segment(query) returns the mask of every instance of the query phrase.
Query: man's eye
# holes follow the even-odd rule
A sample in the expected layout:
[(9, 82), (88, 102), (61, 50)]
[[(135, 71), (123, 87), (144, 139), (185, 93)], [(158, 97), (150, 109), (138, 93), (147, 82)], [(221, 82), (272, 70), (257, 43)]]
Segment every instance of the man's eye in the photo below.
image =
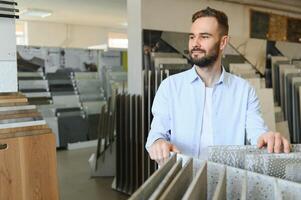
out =
[(202, 36), (203, 39), (208, 39), (210, 37), (208, 36)]
[(189, 36), (189, 39), (193, 39), (194, 37), (193, 36)]

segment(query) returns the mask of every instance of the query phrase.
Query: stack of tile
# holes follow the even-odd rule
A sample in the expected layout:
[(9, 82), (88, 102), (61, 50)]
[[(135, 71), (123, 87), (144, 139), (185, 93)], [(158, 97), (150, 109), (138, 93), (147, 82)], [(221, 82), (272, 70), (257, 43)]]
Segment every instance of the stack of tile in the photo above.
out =
[(88, 122), (88, 138), (89, 140), (96, 139), (98, 135), (97, 134), (97, 129), (99, 121), (100, 114), (102, 106), (106, 104), (106, 102), (104, 96), (104, 92), (102, 83), (97, 72), (74, 72), (73, 75), (75, 91), (78, 93), (80, 101), (86, 114), (86, 115)]
[(114, 183), (112, 187), (117, 190), (128, 194), (132, 194), (157, 168), (156, 163), (149, 158), (148, 153), (145, 149), (146, 140), (150, 129), (152, 118), (151, 107), (157, 90), (161, 82), (168, 76), (188, 69), (191, 66), (185, 65), (166, 64), (155, 70), (143, 70), (143, 82), (144, 88), (143, 95), (131, 95), (127, 94), (117, 95), (116, 100), (116, 169), (116, 175)]
[[(53, 125), (57, 120), (58, 133), (59, 137), (58, 138), (59, 142), (58, 146), (63, 148), (67, 147), (68, 143), (73, 143), (82, 141), (86, 141), (88, 138), (88, 124), (85, 113), (82, 107), (79, 96), (76, 91), (74, 87), (74, 80), (69, 72), (58, 72), (54, 73), (48, 73), (46, 76), (49, 82), (50, 91), (52, 95), (53, 105), (45, 106), (40, 109), (50, 109), (51, 111), (42, 112), (48, 117), (52, 119)], [(57, 119), (54, 118), (57, 117)]]
[[(294, 182), (257, 173), (229, 166), (215, 162), (195, 159), (184, 155), (179, 155), (173, 154), (168, 161), (155, 172), (130, 198), (131, 200), (150, 199), (230, 199), (274, 199), (278, 198), (283, 199), (301, 199), (301, 184)], [(238, 164), (243, 162), (240, 158), (243, 153), (235, 154), (236, 151), (233, 148), (231, 152), (220, 154), (215, 154), (224, 161), (223, 155), (226, 155), (225, 159), (232, 163), (235, 158)], [(223, 153), (223, 148), (220, 148), (218, 152)], [(237, 156), (233, 158), (233, 153)], [(274, 154), (269, 154), (272, 158)], [(245, 152), (248, 147), (245, 147)], [(251, 147), (255, 150), (256, 147)], [(274, 155), (276, 157), (279, 155)]]
[(23, 92), (23, 93), (28, 99), (30, 104), (35, 105), (39, 105), (50, 104), (52, 103), (52, 99), (51, 94), (49, 90), (48, 80), (45, 80), (45, 76), (44, 76), (43, 72), (18, 72), (18, 77), (19, 91)]
[(0, 95), (0, 167), (1, 171), (0, 182), (1, 182), (0, 193), (1, 199), (34, 199), (37, 197), (44, 199), (59, 199), (58, 194), (58, 190), (56, 171), (56, 156), (54, 135), (38, 112), (35, 105), (29, 105), (26, 97), (19, 93), (4, 93)]
[(288, 122), (288, 126), (292, 143), (297, 143), (301, 142), (301, 130), (300, 109), (300, 96), (299, 89), (301, 86), (301, 69), (300, 67), (290, 63), (291, 61), (286, 60), (286, 62), (284, 57), (282, 61), (277, 61), (272, 65), (273, 69), (273, 76), (275, 85), (273, 85), (275, 94), (275, 99), (281, 107), (283, 114), (284, 119)]

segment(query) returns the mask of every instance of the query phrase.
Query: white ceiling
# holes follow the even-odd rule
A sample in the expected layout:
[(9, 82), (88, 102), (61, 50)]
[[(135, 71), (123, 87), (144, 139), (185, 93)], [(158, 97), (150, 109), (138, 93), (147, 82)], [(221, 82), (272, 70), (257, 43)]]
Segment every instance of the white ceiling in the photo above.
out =
[[(99, 26), (103, 26), (113, 28), (119, 28), (126, 29), (127, 16), (127, 12), (126, 5), (127, 0), (16, 0), (18, 3), (18, 9), (21, 11), (28, 8), (35, 9), (51, 10), (53, 13), (50, 17), (42, 18), (33, 18), (20, 16), (20, 20), (33, 20), (54, 22), (72, 24), (88, 25)], [(274, 7), (274, 5), (280, 9), (285, 9), (289, 12), (301, 13), (301, 0), (214, 0), (216, 1), (220, 1), (244, 4), (250, 5), (255, 4), (260, 7), (270, 6)]]
[(30, 8), (33, 9), (38, 9), (49, 10), (53, 12), (51, 16), (44, 18), (36, 18), (24, 17), (20, 15), (20, 20), (26, 20), (45, 21), (63, 23), (72, 24), (89, 25), (98, 26), (102, 26), (114, 28), (121, 28), (125, 29), (127, 27), (125, 25), (127, 21), (126, 16), (127, 11), (126, 6), (126, 0), (16, 0), (18, 4), (17, 8), (22, 12), (22, 10)]

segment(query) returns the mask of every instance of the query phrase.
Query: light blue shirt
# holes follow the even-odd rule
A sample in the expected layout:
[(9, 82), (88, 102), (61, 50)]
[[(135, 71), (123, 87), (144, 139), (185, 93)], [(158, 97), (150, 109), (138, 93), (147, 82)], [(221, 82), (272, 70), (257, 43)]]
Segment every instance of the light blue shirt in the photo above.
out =
[[(167, 77), (161, 84), (156, 94), (152, 108), (152, 112), (154, 117), (151, 125), (151, 129), (148, 136), (146, 146), (147, 149), (156, 140), (162, 138), (169, 141), (177, 147), (183, 154), (198, 157), (201, 137), (201, 131), (203, 119), (204, 104), (205, 98), (205, 84), (198, 75), (194, 66), (190, 70)], [(254, 88), (245, 80), (232, 74), (228, 73), (222, 67), (222, 73), (218, 81), (214, 85), (213, 89), (212, 104), (213, 145), (244, 145), (246, 140), (252, 144), (256, 144), (259, 136), (269, 130), (263, 120), (261, 114), (259, 101)]]

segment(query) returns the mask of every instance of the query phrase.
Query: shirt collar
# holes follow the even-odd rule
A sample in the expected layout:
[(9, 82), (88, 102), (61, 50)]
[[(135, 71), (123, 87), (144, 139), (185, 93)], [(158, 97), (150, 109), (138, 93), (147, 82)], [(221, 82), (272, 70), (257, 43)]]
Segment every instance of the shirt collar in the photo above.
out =
[[(228, 74), (225, 70), (223, 66), (222, 67), (222, 71), (221, 75), (219, 79), (215, 84), (216, 85), (218, 85), (224, 83), (227, 85), (228, 83)], [(198, 79), (200, 79), (201, 80), (196, 71), (196, 67), (198, 67), (194, 65), (190, 70), (189, 75), (189, 82), (191, 83), (197, 80)]]

